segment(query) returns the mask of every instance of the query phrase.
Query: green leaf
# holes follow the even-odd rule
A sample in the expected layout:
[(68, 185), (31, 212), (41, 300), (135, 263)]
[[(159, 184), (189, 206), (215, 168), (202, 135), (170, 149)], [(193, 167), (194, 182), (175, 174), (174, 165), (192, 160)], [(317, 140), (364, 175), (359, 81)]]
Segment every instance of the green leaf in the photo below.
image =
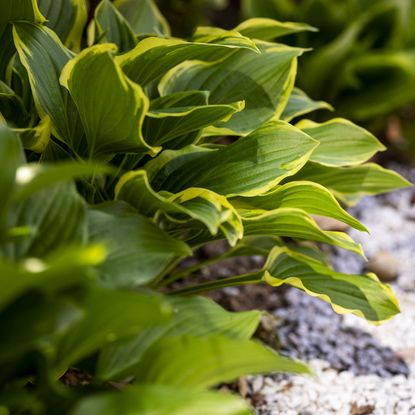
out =
[(0, 164), (2, 171), (0, 177), (0, 191), (1, 195), (0, 204), (0, 235), (4, 231), (5, 221), (5, 216), (9, 201), (10, 201), (15, 188), (15, 181), (17, 169), (22, 162), (24, 157), (19, 138), (18, 136), (4, 125), (0, 125)]
[(96, 289), (89, 294), (84, 303), (86, 313), (85, 317), (70, 330), (66, 335), (61, 338), (55, 360), (56, 373), (58, 373), (104, 346), (115, 341), (134, 335), (144, 328), (167, 323), (171, 314), (171, 310), (168, 304), (160, 297), (152, 294), (129, 291), (120, 291)]
[(43, 153), (49, 144), (52, 130), (52, 124), (50, 119), (48, 116), (44, 116), (40, 121), (38, 125), (32, 128), (15, 129), (15, 131), (19, 133), (23, 146), (26, 150), (30, 150), (37, 153)]
[(401, 176), (393, 171), (385, 169), (378, 165), (373, 163), (366, 164), (361, 166), (343, 167), (330, 167), (310, 162), (297, 174), (289, 179), (290, 181), (305, 180), (316, 182), (333, 191), (336, 196), (344, 200), (349, 197), (358, 198), (368, 195), (374, 195), (388, 192), (411, 186), (409, 182)]
[[(380, 117), (405, 106), (415, 100), (415, 51), (413, 49), (392, 51), (386, 50), (368, 52), (363, 55), (346, 61), (344, 78), (350, 83), (359, 86), (349, 94), (344, 96), (338, 103), (338, 110), (357, 120), (365, 120), (376, 117)], [(383, 82), (386, 77), (387, 82)]]
[(101, 262), (106, 255), (101, 246), (93, 246), (80, 249), (72, 249), (58, 255), (46, 262), (36, 259), (28, 259), (24, 262), (23, 266), (19, 267), (0, 258), (0, 284), (2, 288), (0, 295), (0, 309), (2, 309), (12, 302), (22, 294), (30, 290), (36, 290), (49, 295), (53, 295), (57, 292), (69, 287), (82, 285), (83, 286), (90, 284), (93, 276), (90, 271), (90, 267), (96, 265)]
[(101, 43), (115, 43), (117, 46), (120, 52), (125, 52), (135, 47), (137, 41), (132, 29), (127, 21), (111, 2), (108, 0), (102, 0), (95, 11), (94, 26), (95, 36), (95, 40)]
[(201, 91), (177, 93), (156, 99), (151, 102), (150, 111), (147, 115), (144, 125), (144, 133), (148, 140), (153, 145), (161, 145), (165, 148), (177, 149), (195, 143), (199, 137), (200, 130), (217, 122), (229, 120), (234, 114), (244, 109), (244, 103), (243, 101), (225, 105), (209, 105), (207, 101), (208, 99), (208, 93)]
[(345, 119), (337, 118), (321, 124), (308, 120), (302, 120), (296, 126), (320, 143), (318, 147), (313, 153), (309, 160), (328, 166), (347, 166), (360, 164), (366, 161), (379, 151), (384, 151), (385, 147), (368, 131), (360, 127)]
[(116, 50), (115, 46), (110, 44), (103, 44), (86, 49), (68, 63), (63, 70), (60, 80), (62, 85), (68, 89), (78, 109), (85, 130), (87, 145), (87, 153), (90, 158), (117, 153), (147, 153), (156, 154), (159, 150), (148, 145), (144, 140), (141, 130), (142, 124), (149, 105), (148, 99), (139, 85), (132, 82), (124, 76), (121, 70), (111, 56)]
[(74, 55), (65, 48), (54, 32), (43, 26), (20, 22), (14, 24), (14, 39), (19, 56), (28, 73), (33, 95), (40, 114), (46, 113), (52, 121), (54, 134), (76, 152), (80, 151), (84, 144), (84, 134), (77, 109), (66, 89), (59, 85), (59, 76), (64, 66)]
[(127, 20), (136, 34), (138, 35), (151, 34), (164, 36), (162, 35), (170, 36), (170, 29), (166, 20), (160, 12), (153, 0), (115, 0), (114, 5), (118, 8), (121, 13)]
[(176, 192), (191, 187), (205, 188), (226, 196), (252, 196), (264, 193), (274, 188), (283, 179), (296, 173), (306, 162), (317, 145), (316, 141), (294, 127), (286, 123), (278, 121), (271, 121), (254, 131), (246, 137), (241, 138), (233, 144), (212, 150), (200, 147), (188, 148), (180, 152), (166, 151), (160, 156), (146, 165), (151, 185), (156, 191), (161, 190)]
[(189, 222), (199, 222), (205, 226), (212, 235), (216, 235), (220, 230), (225, 236), (232, 246), (243, 236), (243, 229), (241, 221), (235, 210), (225, 197), (203, 188), (189, 188), (176, 194), (160, 193), (155, 192), (151, 187), (148, 181), (146, 170), (139, 170), (127, 173), (120, 180), (116, 187), (116, 199), (126, 201), (136, 208), (139, 212), (147, 216), (154, 216), (158, 212), (162, 212), (166, 214), (168, 219), (178, 224), (185, 224)]
[[(240, 49), (247, 49), (247, 54), (252, 57), (252, 52), (258, 52), (254, 42), (238, 34), (230, 38), (225, 30), (224, 32), (212, 37), (204, 42), (187, 42), (176, 38), (166, 39), (154, 37), (145, 38), (132, 50), (116, 58), (117, 62), (121, 65), (122, 69), (131, 80), (144, 86), (166, 74), (169, 70), (187, 60), (217, 61), (233, 54)], [(192, 88), (196, 90), (203, 90), (203, 88)], [(234, 99), (226, 104), (237, 100)]]
[(50, 186), (65, 182), (70, 182), (77, 179), (114, 173), (114, 169), (107, 165), (89, 162), (84, 163), (69, 161), (61, 161), (63, 162), (35, 164), (27, 164), (18, 168), (16, 176), (16, 188), (13, 197), (13, 201), (19, 201), (32, 195), (36, 192), (44, 189)]
[(176, 92), (195, 90), (209, 90), (211, 104), (227, 104), (237, 101), (245, 100), (246, 104), (245, 110), (233, 116), (231, 120), (225, 123), (218, 123), (218, 136), (222, 132), (221, 128), (225, 128), (228, 135), (233, 133), (243, 135), (249, 133), (274, 117), (278, 119), (282, 113), (287, 103), (292, 90), (296, 72), (297, 58), (304, 50), (275, 44), (258, 41), (257, 46), (261, 53), (253, 55), (250, 51), (240, 50), (228, 57), (218, 62), (208, 63), (193, 61), (183, 63), (167, 74), (162, 80), (159, 86), (159, 91), (162, 96)]
[(15, 52), (13, 45), (12, 38), (11, 28), (10, 24), (22, 20), (35, 23), (41, 23), (45, 22), (45, 19), (40, 12), (36, 0), (2, 0), (0, 7), (0, 43), (2, 46), (0, 49), (0, 79), (3, 79), (10, 60)]
[(108, 380), (131, 374), (135, 366), (140, 363), (146, 350), (154, 344), (166, 337), (188, 335), (203, 337), (211, 335), (221, 335), (234, 339), (247, 340), (251, 338), (259, 323), (260, 317), (260, 311), (236, 312), (228, 312), (208, 298), (193, 296), (191, 297), (171, 297), (167, 299), (173, 310), (173, 317), (171, 322), (167, 325), (145, 330), (133, 339), (107, 346), (101, 353), (98, 361), (97, 376), (102, 380)]
[(304, 23), (292, 22), (282, 22), (267, 18), (252, 18), (240, 23), (234, 30), (248, 37), (267, 41), (271, 41), (278, 37), (284, 36), (290, 34), (306, 31), (317, 31), (317, 29)]
[(307, 94), (298, 88), (295, 87), (292, 92), (290, 96), (287, 104), (281, 116), (282, 119), (288, 122), (295, 118), (320, 109), (326, 109), (332, 111), (334, 110), (331, 105), (323, 101), (315, 101), (308, 97)]
[(375, 274), (359, 275), (349, 275), (336, 272), (314, 258), (290, 250), (285, 248), (275, 248), (271, 253), (264, 267), (264, 281), (273, 286), (279, 286), (283, 284), (289, 284), (325, 301), (330, 303), (335, 311), (342, 314), (347, 313), (352, 313), (374, 323), (388, 320), (399, 312), (399, 306), (391, 288), (387, 285), (380, 283)]
[(222, 382), (229, 382), (243, 375), (274, 372), (309, 373), (306, 365), (281, 356), (272, 350), (255, 341), (236, 339), (231, 339), (227, 337), (217, 335), (208, 337), (180, 336), (161, 339), (147, 351), (136, 369), (136, 383), (152, 383), (182, 387), (189, 387), (197, 389), (209, 388)]
[[(50, 354), (59, 338), (70, 329), (73, 324), (81, 319), (83, 315), (83, 310), (72, 301), (64, 298), (45, 298), (31, 294), (33, 295), (24, 297), (5, 310), (0, 314), (0, 326), (9, 334), (0, 338), (0, 360), (3, 364), (21, 358), (29, 351), (38, 350)], [(24, 331), (21, 327), (25, 327)]]
[(128, 415), (136, 414), (145, 415), (190, 415), (201, 414), (203, 410), (203, 415), (248, 415), (253, 414), (246, 404), (242, 399), (232, 395), (218, 392), (194, 391), (188, 388), (184, 389), (175, 388), (167, 386), (154, 385), (142, 385), (129, 388), (120, 392), (97, 395), (85, 398), (79, 402), (71, 413), (71, 415)]
[(245, 236), (275, 236), (288, 237), (305, 240), (311, 240), (331, 244), (358, 254), (364, 256), (361, 245), (356, 243), (346, 234), (342, 232), (326, 231), (321, 230), (313, 219), (303, 210), (296, 208), (281, 208), (270, 211), (256, 210), (238, 210), (243, 219), (244, 230)]
[(324, 216), (333, 218), (345, 223), (361, 231), (367, 232), (367, 229), (357, 220), (343, 209), (332, 194), (324, 187), (316, 183), (304, 181), (295, 181), (280, 186), (275, 190), (260, 196), (248, 198), (239, 198), (231, 200), (235, 207), (244, 208), (252, 208), (256, 209), (273, 210), (280, 208), (296, 208), (301, 209), (310, 214)]
[(86, 240), (86, 205), (84, 199), (77, 193), (73, 184), (58, 184), (41, 191), (14, 205), (10, 213), (9, 227), (28, 227), (30, 231), (29, 235), (4, 245), (4, 251), (9, 258), (20, 259), (28, 256), (41, 257), (48, 255), (54, 250), (67, 246), (81, 244)]
[(82, 36), (87, 19), (87, 8), (85, 0), (38, 0), (40, 10), (47, 19), (45, 24), (57, 34), (63, 43), (71, 49), (78, 51), (80, 49)]
[(106, 243), (108, 255), (104, 263), (99, 266), (100, 279), (106, 287), (132, 287), (150, 282), (174, 260), (192, 254), (191, 250), (185, 243), (170, 236), (147, 218), (138, 214), (124, 202), (108, 202), (102, 205), (96, 206), (89, 210), (88, 222), (90, 242)]

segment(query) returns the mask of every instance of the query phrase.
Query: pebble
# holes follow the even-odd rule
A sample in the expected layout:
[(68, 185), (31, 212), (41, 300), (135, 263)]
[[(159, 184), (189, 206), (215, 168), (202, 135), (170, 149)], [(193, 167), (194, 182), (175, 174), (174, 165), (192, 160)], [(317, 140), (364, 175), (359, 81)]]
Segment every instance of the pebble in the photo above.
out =
[(380, 251), (371, 259), (369, 261), (367, 265), (367, 269), (377, 275), (381, 281), (387, 282), (391, 282), (396, 280), (400, 272), (400, 262), (393, 256), (389, 252), (385, 251)]
[[(390, 282), (400, 302), (402, 313), (381, 326), (370, 325), (364, 320), (352, 315), (338, 316), (329, 305), (294, 289), (289, 289), (286, 294), (286, 305), (275, 310), (279, 323), (276, 329), (283, 354), (307, 361), (318, 378), (280, 374), (266, 377), (258, 376), (246, 378), (251, 389), (261, 387), (259, 391), (264, 397), (255, 410), (261, 415), (415, 415), (415, 212), (415, 189), (407, 189), (384, 196), (364, 199), (352, 212), (369, 228), (371, 235), (360, 233), (352, 229), (348, 232), (356, 241), (362, 244), (371, 261), (368, 268)], [(366, 270), (367, 264), (358, 256), (335, 249), (333, 260), (335, 268), (345, 273), (360, 273)], [(415, 169), (398, 166), (392, 166), (411, 181), (415, 181)]]

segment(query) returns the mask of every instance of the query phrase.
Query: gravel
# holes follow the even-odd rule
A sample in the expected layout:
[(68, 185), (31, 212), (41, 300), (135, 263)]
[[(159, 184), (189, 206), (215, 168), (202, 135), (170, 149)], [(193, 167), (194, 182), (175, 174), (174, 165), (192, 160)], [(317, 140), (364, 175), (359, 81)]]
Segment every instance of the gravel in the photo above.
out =
[[(413, 188), (374, 198), (366, 198), (352, 211), (371, 231), (370, 235), (357, 232), (353, 230), (349, 232), (353, 238), (362, 244), (369, 259), (374, 258), (381, 252), (387, 252), (400, 266), (398, 279), (392, 284), (401, 306), (402, 313), (382, 326), (374, 326), (352, 315), (340, 316), (334, 313), (329, 305), (294, 289), (287, 290), (284, 304), (273, 312), (281, 322), (276, 329), (283, 354), (307, 361), (316, 374), (315, 378), (289, 375), (257, 376), (248, 378), (248, 393), (254, 397), (258, 414), (265, 415), (415, 415), (415, 208), (415, 192)], [(333, 260), (335, 268), (342, 272), (357, 273), (366, 271), (367, 264), (358, 257), (345, 251), (335, 250)], [(415, 170), (395, 165), (390, 167), (398, 171), (410, 180), (415, 183)]]

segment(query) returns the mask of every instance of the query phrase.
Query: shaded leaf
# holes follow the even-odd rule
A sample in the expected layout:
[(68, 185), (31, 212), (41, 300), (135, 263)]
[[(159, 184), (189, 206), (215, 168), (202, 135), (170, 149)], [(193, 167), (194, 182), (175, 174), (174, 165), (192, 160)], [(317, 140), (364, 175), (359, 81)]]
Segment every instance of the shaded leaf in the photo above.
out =
[(147, 216), (153, 216), (158, 212), (164, 212), (170, 220), (179, 224), (185, 224), (190, 221), (200, 222), (209, 230), (210, 234), (215, 235), (220, 231), (225, 235), (231, 245), (235, 244), (237, 240), (241, 238), (243, 234), (243, 229), (241, 221), (233, 206), (229, 203), (225, 197), (203, 188), (189, 188), (176, 194), (158, 193), (153, 190), (148, 181), (146, 170), (139, 170), (125, 174), (120, 180), (116, 187), (116, 199), (127, 201), (141, 213)]
[[(117, 340), (136, 334), (145, 327), (154, 326), (168, 322), (171, 314), (171, 310), (168, 304), (160, 297), (152, 294), (128, 291), (121, 291), (94, 289), (84, 301), (84, 306), (87, 313), (83, 319), (73, 327), (66, 335), (61, 338), (55, 360), (55, 364), (57, 373), (75, 363), (104, 346)], [(114, 318), (114, 316), (122, 316), (122, 318)]]
[(95, 40), (101, 43), (115, 43), (117, 46), (120, 52), (124, 52), (134, 48), (137, 42), (136, 38), (129, 24), (123, 16), (109, 0), (102, 0), (95, 10), (94, 26), (95, 36)]
[(259, 323), (260, 311), (236, 312), (228, 312), (208, 298), (194, 296), (185, 298), (171, 297), (167, 299), (173, 310), (173, 318), (169, 324), (144, 330), (138, 336), (126, 341), (107, 346), (101, 353), (98, 361), (97, 376), (101, 379), (105, 380), (117, 378), (131, 374), (137, 364), (143, 359), (143, 355), (147, 349), (161, 339), (173, 336), (190, 335), (202, 338), (211, 335), (221, 335), (235, 339), (247, 340), (251, 338)]
[[(248, 53), (257, 51), (255, 43), (249, 39), (238, 34), (232, 37), (232, 42), (230, 41), (226, 31), (225, 34), (221, 33), (204, 42), (188, 42), (175, 38), (166, 39), (154, 37), (146, 38), (140, 41), (136, 47), (130, 51), (115, 58), (130, 79), (144, 86), (166, 74), (169, 70), (187, 60), (217, 61), (235, 53), (239, 48), (248, 49)], [(203, 90), (203, 88), (192, 88), (196, 90)], [(239, 99), (234, 99), (226, 104), (233, 102)]]
[(127, 20), (136, 34), (139, 35), (145, 34), (166, 35), (166, 36), (170, 35), (170, 29), (166, 20), (160, 12), (153, 0), (115, 0), (114, 5), (118, 8), (121, 13)]
[(190, 255), (192, 252), (185, 243), (170, 236), (147, 218), (138, 214), (124, 202), (108, 202), (105, 204), (97, 206), (89, 210), (88, 220), (89, 232), (89, 241), (106, 244), (108, 254), (106, 260), (99, 267), (100, 280), (108, 287), (130, 287), (150, 282), (174, 259)]
[(278, 119), (282, 113), (287, 103), (292, 90), (296, 71), (297, 57), (304, 51), (300, 49), (258, 41), (257, 46), (261, 53), (255, 56), (249, 51), (241, 50), (218, 62), (208, 63), (194, 61), (182, 63), (164, 77), (159, 86), (159, 91), (162, 96), (176, 92), (195, 90), (209, 90), (211, 104), (227, 104), (237, 101), (245, 100), (246, 105), (245, 110), (233, 116), (231, 120), (225, 123), (218, 123), (218, 135), (222, 134), (220, 128), (225, 128), (228, 135), (249, 133), (274, 117)]
[(161, 145), (165, 148), (177, 149), (196, 142), (200, 134), (200, 130), (217, 122), (231, 119), (232, 115), (244, 109), (244, 101), (223, 105), (209, 105), (207, 101), (208, 94), (202, 91), (196, 91), (190, 92), (177, 93), (156, 99), (151, 102), (150, 110), (144, 124), (144, 133), (150, 143), (154, 145)]
[(82, 36), (87, 19), (87, 6), (84, 0), (38, 0), (40, 10), (47, 19), (45, 24), (55, 32), (66, 46), (77, 51), (80, 49)]

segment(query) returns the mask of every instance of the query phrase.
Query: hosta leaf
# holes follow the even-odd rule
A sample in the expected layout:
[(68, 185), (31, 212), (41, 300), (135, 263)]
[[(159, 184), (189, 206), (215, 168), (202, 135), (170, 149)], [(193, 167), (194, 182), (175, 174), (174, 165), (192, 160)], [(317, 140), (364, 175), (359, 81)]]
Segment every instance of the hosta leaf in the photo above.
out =
[(271, 192), (257, 197), (233, 199), (231, 202), (238, 207), (271, 210), (279, 208), (296, 208), (301, 209), (310, 214), (324, 216), (333, 218), (343, 222), (361, 231), (368, 231), (365, 227), (342, 208), (333, 195), (324, 187), (316, 183), (304, 181), (295, 181), (283, 185)]
[(46, 113), (52, 121), (55, 134), (71, 148), (75, 151), (80, 150), (80, 146), (83, 145), (83, 131), (78, 112), (67, 90), (59, 85), (59, 76), (64, 66), (74, 55), (64, 47), (54, 32), (43, 26), (20, 22), (14, 24), (14, 39), (19, 56), (28, 73), (32, 91), (39, 108), (39, 113)]
[(63, 182), (70, 182), (76, 179), (113, 173), (113, 169), (107, 165), (95, 163), (82, 163), (67, 161), (62, 162), (37, 164), (27, 164), (18, 168), (16, 176), (16, 188), (13, 197), (13, 201), (18, 201), (32, 195), (32, 194), (45, 188)]
[(47, 147), (49, 143), (51, 135), (52, 129), (52, 124), (50, 119), (48, 116), (44, 116), (40, 121), (38, 125), (32, 128), (15, 129), (15, 131), (19, 133), (23, 146), (26, 150), (30, 150), (37, 153), (42, 153)]
[(325, 301), (329, 302), (337, 313), (352, 313), (365, 318), (371, 322), (382, 322), (396, 315), (399, 311), (398, 303), (390, 287), (380, 282), (374, 274), (362, 275), (349, 275), (336, 272), (314, 258), (292, 251), (286, 248), (276, 248), (271, 253), (264, 267), (265, 272), (264, 279), (267, 283), (273, 286), (279, 286), (283, 284), (289, 284)]
[(2, 289), (0, 293), (0, 309), (2, 309), (26, 292), (36, 290), (51, 296), (62, 290), (72, 286), (87, 285), (93, 281), (90, 268), (102, 262), (105, 253), (102, 248), (98, 246), (92, 247), (85, 247), (81, 249), (72, 249), (55, 256), (47, 262), (32, 259), (26, 260), (22, 267), (18, 267), (14, 264), (7, 262), (3, 259), (0, 259), (0, 282)]
[(402, 188), (412, 186), (408, 181), (398, 174), (390, 170), (385, 169), (373, 163), (366, 164), (361, 166), (343, 167), (330, 167), (310, 162), (296, 175), (289, 179), (293, 181), (300, 180), (309, 180), (320, 184), (332, 190), (335, 195), (344, 199), (351, 196), (356, 197), (361, 197), (367, 195), (374, 195), (388, 192)]
[[(343, 113), (347, 114), (357, 120), (366, 120), (370, 118), (378, 117), (391, 112), (411, 102), (415, 99), (415, 83), (414, 79), (415, 73), (415, 51), (413, 50), (384, 51), (368, 53), (360, 57), (348, 60), (345, 66), (345, 75), (346, 79), (351, 79), (354, 84), (361, 87), (357, 89), (358, 95), (353, 90), (339, 101), (338, 108)], [(381, 82), (387, 76), (388, 82)]]
[[(5, 310), (0, 314), (0, 321), (1, 327), (9, 334), (0, 338), (0, 360), (3, 364), (23, 357), (25, 353), (34, 350), (38, 350), (49, 354), (53, 349), (54, 345), (58, 340), (73, 324), (81, 319), (83, 315), (83, 310), (72, 301), (67, 298), (44, 298), (38, 295), (33, 295), (24, 297)], [(20, 329), (25, 326), (24, 330)], [(29, 308), (30, 312), (26, 312)]]
[(2, 172), (0, 176), (0, 191), (1, 195), (0, 202), (0, 236), (3, 231), (5, 217), (4, 217), (8, 203), (10, 200), (15, 187), (15, 180), (17, 169), (22, 162), (24, 157), (19, 138), (16, 133), (13, 132), (4, 125), (0, 125), (0, 165), (2, 169)]
[[(120, 291), (95, 289), (88, 296), (84, 302), (84, 306), (87, 312), (84, 318), (78, 323), (61, 339), (55, 361), (57, 373), (63, 369), (87, 356), (102, 347), (117, 340), (128, 337), (147, 327), (168, 323), (172, 312), (169, 305), (156, 295), (130, 291)], [(113, 318), (116, 316), (122, 316), (122, 318)]]
[(234, 30), (248, 37), (268, 41), (274, 40), (275, 38), (304, 31), (317, 31), (317, 29), (304, 23), (292, 22), (282, 22), (267, 18), (252, 18), (240, 23)]
[(45, 22), (45, 19), (40, 12), (37, 4), (36, 0), (3, 0), (0, 9), (1, 10), (0, 17), (0, 36), (4, 33), (8, 24), (17, 21), (24, 20), (29, 22), (40, 23)]
[(28, 122), (29, 116), (24, 104), (22, 98), (18, 96), (14, 90), (9, 87), (6, 83), (0, 81), (0, 111), (3, 115), (8, 120), (9, 124), (15, 126), (15, 127), (24, 125)]
[(226, 198), (206, 189), (200, 188), (189, 188), (176, 194), (160, 193), (155, 192), (149, 184), (146, 171), (140, 170), (125, 174), (118, 183), (116, 189), (116, 198), (128, 202), (133, 206), (141, 213), (147, 216), (154, 216), (158, 211), (167, 214), (169, 218), (177, 223), (184, 224), (190, 221), (194, 221), (202, 223), (209, 231), (212, 235), (216, 235), (221, 230), (232, 246), (243, 236), (243, 229), (241, 221), (233, 206), (228, 202)]
[(245, 110), (233, 116), (231, 120), (225, 123), (218, 123), (216, 127), (223, 127), (236, 134), (247, 134), (275, 116), (277, 118), (281, 115), (286, 105), (292, 90), (296, 71), (297, 56), (301, 55), (302, 50), (281, 45), (257, 41), (257, 46), (261, 53), (254, 56), (250, 51), (242, 50), (219, 62), (209, 63), (192, 61), (183, 63), (166, 75), (162, 80), (159, 86), (160, 94), (165, 95), (176, 92), (194, 90), (209, 90), (211, 104), (227, 104), (240, 100), (245, 100), (246, 104)]
[(136, 38), (129, 24), (123, 16), (109, 0), (102, 0), (95, 11), (94, 27), (95, 35), (95, 40), (97, 40), (101, 43), (115, 43), (117, 46), (120, 52), (124, 52), (134, 48), (137, 42)]
[[(160, 77), (176, 66), (187, 60), (217, 61), (235, 53), (239, 48), (248, 49), (247, 53), (250, 57), (252, 53), (257, 51), (254, 41), (240, 35), (232, 37), (233, 42), (225, 43), (229, 39), (225, 36), (225, 42), (221, 42), (224, 36), (220, 34), (211, 38), (209, 42), (188, 42), (175, 38), (167, 39), (152, 37), (146, 38), (139, 42), (135, 48), (128, 52), (115, 58), (129, 78), (143, 86)], [(226, 104), (233, 102), (239, 99), (234, 99)], [(195, 89), (203, 90), (203, 88), (192, 88)]]
[(158, 149), (150, 147), (144, 140), (141, 130), (142, 124), (149, 105), (148, 99), (139, 85), (135, 84), (125, 77), (111, 56), (116, 50), (115, 46), (110, 44), (103, 44), (94, 46), (85, 50), (67, 64), (63, 70), (60, 81), (69, 91), (78, 109), (85, 131), (89, 157), (97, 157), (109, 154), (122, 152), (127, 153), (157, 153)]
[(180, 387), (191, 387), (197, 389), (208, 388), (223, 382), (231, 381), (240, 376), (248, 374), (278, 372), (309, 373), (306, 365), (281, 356), (272, 350), (255, 341), (228, 338), (228, 337), (216, 335), (207, 337), (181, 336), (161, 339), (147, 351), (136, 369), (136, 383), (156, 383), (162, 385), (170, 385)]
[(166, 20), (160, 12), (153, 0), (115, 0), (114, 4), (128, 21), (135, 33), (139, 35), (143, 34), (166, 35), (170, 35), (170, 29)]
[(242, 399), (232, 395), (219, 392), (215, 392), (195, 391), (187, 389), (181, 389), (157, 385), (142, 385), (129, 388), (121, 392), (103, 394), (85, 398), (78, 403), (70, 415), (131, 415), (135, 414), (146, 415), (192, 415), (198, 414), (209, 415), (249, 415), (252, 413), (248, 406)]
[(288, 122), (295, 118), (320, 109), (333, 110), (330, 104), (323, 101), (314, 101), (309, 97), (300, 89), (295, 87), (292, 92), (290, 96), (287, 104), (281, 116), (282, 119)]
[(103, 380), (118, 378), (124, 375), (128, 376), (137, 364), (142, 360), (144, 352), (151, 346), (165, 337), (187, 335), (202, 337), (213, 335), (221, 335), (235, 339), (247, 340), (251, 338), (259, 323), (260, 317), (260, 311), (238, 312), (228, 312), (208, 298), (194, 296), (192, 297), (169, 297), (168, 301), (173, 310), (173, 318), (169, 324), (162, 326), (145, 330), (133, 339), (107, 346), (102, 352), (98, 361), (98, 376)]
[(231, 118), (232, 115), (244, 109), (244, 101), (223, 105), (208, 105), (208, 93), (201, 91), (189, 92), (177, 93), (156, 99), (151, 102), (150, 110), (144, 124), (144, 134), (152, 145), (161, 145), (165, 148), (177, 149), (195, 143), (198, 138), (200, 130), (219, 121), (225, 121)]
[(40, 12), (36, 0), (3, 0), (0, 5), (0, 43), (2, 46), (0, 49), (0, 79), (2, 79), (4, 75), (9, 62), (15, 51), (12, 40), (11, 26), (8, 24), (23, 20), (35, 23), (43, 23), (45, 19)]
[(172, 260), (189, 255), (192, 253), (185, 243), (170, 236), (147, 218), (138, 214), (124, 202), (109, 202), (90, 209), (88, 217), (89, 235), (89, 241), (106, 244), (108, 254), (104, 263), (100, 265), (99, 270), (100, 279), (107, 287), (129, 287), (147, 283), (154, 279)]
[(10, 258), (19, 259), (27, 256), (42, 257), (49, 255), (54, 250), (70, 245), (82, 244), (86, 239), (86, 204), (72, 184), (59, 184), (38, 192), (34, 195), (14, 205), (10, 214), (9, 227), (27, 227), (31, 231), (28, 235), (5, 245), (5, 252)]
[(322, 242), (337, 246), (358, 254), (363, 256), (362, 246), (356, 243), (346, 234), (342, 232), (326, 231), (321, 230), (313, 219), (302, 210), (297, 208), (280, 208), (275, 210), (269, 211), (254, 210), (238, 211), (243, 218), (244, 232), (246, 236), (280, 236)]
[(200, 149), (196, 148), (180, 152), (167, 151), (146, 166), (152, 187), (156, 190), (164, 190), (175, 192), (191, 187), (197, 187), (206, 188), (223, 195), (230, 196), (240, 195), (252, 196), (267, 192), (272, 189), (284, 178), (292, 175), (300, 169), (308, 159), (318, 143), (302, 132), (289, 124), (278, 121), (271, 121), (232, 144), (215, 150)]
[(83, 32), (87, 19), (87, 8), (85, 0), (38, 0), (40, 10), (47, 19), (46, 25), (52, 29), (59, 37), (70, 49), (79, 50)]
[(345, 166), (361, 164), (371, 158), (376, 152), (385, 150), (385, 148), (370, 132), (344, 119), (337, 118), (321, 124), (308, 120), (302, 120), (296, 126), (315, 139), (321, 144), (318, 147), (313, 153), (309, 160), (328, 166)]

